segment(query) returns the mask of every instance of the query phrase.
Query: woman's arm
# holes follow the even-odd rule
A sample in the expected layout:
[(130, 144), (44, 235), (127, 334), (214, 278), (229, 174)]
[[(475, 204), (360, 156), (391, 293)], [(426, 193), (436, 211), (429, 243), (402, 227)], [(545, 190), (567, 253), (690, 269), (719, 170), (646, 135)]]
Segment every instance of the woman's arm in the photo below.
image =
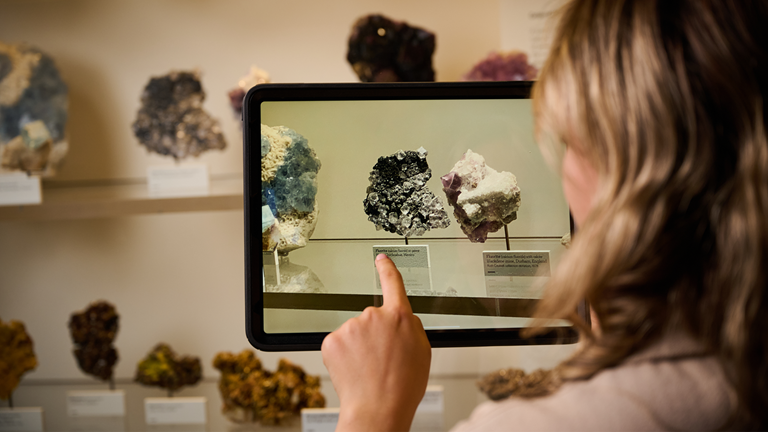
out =
[(375, 260), (383, 291), (383, 305), (379, 307), (367, 307), (359, 317), (351, 319), (324, 339), (322, 346), (323, 359), (340, 400), (341, 409), (337, 431), (409, 431), (414, 414), (425, 392), (428, 379), (431, 357), (431, 348), (421, 322), (413, 313), (405, 291), (401, 275), (391, 260), (381, 253)]

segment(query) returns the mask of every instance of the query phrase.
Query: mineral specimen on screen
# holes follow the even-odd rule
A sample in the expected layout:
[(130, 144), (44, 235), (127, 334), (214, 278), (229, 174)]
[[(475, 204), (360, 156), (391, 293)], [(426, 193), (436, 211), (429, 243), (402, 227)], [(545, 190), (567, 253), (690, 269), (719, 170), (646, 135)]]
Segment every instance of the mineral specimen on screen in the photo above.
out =
[(487, 166), (483, 157), (468, 149), (462, 158), (457, 162), (449, 173), (441, 177), (444, 191), (450, 205), (454, 207), (454, 214), (463, 231), (472, 242), (485, 242), (489, 233), (495, 232), (516, 219), (520, 203), (520, 191), (515, 176), (508, 172), (499, 172)]
[(571, 245), (572, 241), (572, 238), (571, 233), (566, 233), (561, 239), (561, 244), (567, 249), (569, 249)]
[(320, 293), (326, 291), (322, 282), (312, 269), (306, 266), (296, 264), (291, 262), (288, 255), (279, 256), (279, 266), (280, 282), (276, 285), (267, 279), (264, 290), (266, 292), (301, 293)]
[(432, 65), (432, 57), (435, 50), (435, 35), (429, 31), (400, 22), (394, 21), (381, 15), (369, 15), (361, 18), (355, 23), (349, 38), (347, 59), (362, 82), (398, 82), (435, 81), (435, 75)]
[(270, 81), (270, 77), (269, 73), (255, 66), (251, 66), (249, 73), (238, 81), (238, 86), (229, 92), (228, 96), (230, 100), (230, 104), (239, 119), (242, 114), (243, 100), (248, 90), (258, 84), (269, 83)]
[(468, 81), (511, 81), (534, 80), (538, 74), (538, 69), (528, 63), (528, 59), (526, 54), (521, 52), (514, 51), (510, 52), (492, 52), (484, 59), (478, 63), (468, 72), (463, 76), (463, 80)]
[(376, 228), (408, 237), (413, 236), (420, 236), (430, 229), (446, 228), (451, 223), (441, 201), (425, 186), (432, 175), (426, 160), (427, 152), (423, 147), (417, 151), (400, 151), (390, 156), (380, 157), (374, 166), (369, 178), (370, 184), (366, 191), (367, 195), (363, 202), (368, 219), (375, 224)]
[(23, 374), (36, 368), (38, 363), (33, 348), (33, 342), (27, 333), (24, 324), (18, 321), (12, 321), (5, 323), (0, 319), (0, 400), (8, 400), (19, 383)]
[(81, 370), (102, 380), (110, 380), (113, 376), (113, 369), (119, 357), (117, 351), (113, 345), (118, 329), (119, 317), (114, 306), (104, 301), (92, 303), (86, 310), (70, 315), (69, 328), (72, 339), (76, 347), (73, 351)]
[(260, 422), (266, 425), (284, 424), (299, 414), (302, 408), (321, 408), (325, 406), (325, 398), (320, 391), (320, 377), (306, 374), (302, 368), (284, 359), (280, 360), (277, 371), (271, 372), (263, 368), (260, 359), (250, 350), (245, 350), (238, 354), (227, 352), (218, 353), (213, 361), (213, 366), (221, 372), (219, 388), (223, 402), (222, 413), (230, 419), (237, 422)]
[(61, 77), (51, 57), (37, 49), (24, 45), (10, 45), (0, 42), (0, 163), (3, 168), (48, 176), (54, 175), (57, 167), (67, 153), (68, 145), (65, 134), (65, 127), (68, 115), (68, 89)]
[(201, 108), (205, 96), (199, 76), (197, 72), (174, 71), (166, 75), (151, 78), (141, 96), (141, 107), (132, 126), (134, 134), (147, 149), (162, 155), (168, 155), (177, 160), (183, 159), (191, 155), (196, 157), (206, 150), (226, 148), (226, 143), (218, 122)]
[(148, 386), (156, 386), (167, 390), (171, 392), (179, 389), (184, 386), (196, 384), (202, 378), (202, 366), (199, 358), (188, 356), (179, 357), (167, 344), (160, 343), (138, 364), (136, 372), (135, 381)]
[(283, 126), (272, 127), (261, 125), (261, 146), (262, 214), (268, 208), (272, 213), (274, 224), (265, 226), (265, 217), (262, 215), (263, 239), (263, 250), (275, 250), (285, 252), (304, 247), (314, 231), (317, 222), (318, 208), (316, 200), (317, 188), (317, 177), (321, 164), (313, 149), (309, 147), (307, 139), (290, 128)]
[(558, 387), (558, 377), (554, 370), (548, 370), (538, 369), (530, 373), (527, 373), (521, 369), (509, 368), (490, 373), (481, 379), (478, 383), (478, 388), (492, 400), (501, 400), (513, 396), (529, 397), (542, 396), (550, 393)]

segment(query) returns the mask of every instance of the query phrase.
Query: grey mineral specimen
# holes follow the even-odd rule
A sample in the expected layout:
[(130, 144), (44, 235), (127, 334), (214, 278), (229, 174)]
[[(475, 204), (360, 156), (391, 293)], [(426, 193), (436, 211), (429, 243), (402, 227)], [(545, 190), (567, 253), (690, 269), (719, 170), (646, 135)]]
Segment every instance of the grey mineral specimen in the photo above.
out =
[(164, 155), (168, 155), (177, 160), (183, 159), (190, 155), (197, 156), (206, 150), (226, 148), (226, 143), (218, 122), (201, 108), (205, 95), (197, 72), (174, 71), (166, 75), (151, 78), (140, 97), (142, 105), (132, 126), (135, 135), (148, 150)]
[(430, 229), (445, 228), (449, 226), (450, 221), (442, 203), (425, 185), (432, 175), (426, 160), (427, 152), (423, 147), (416, 151), (400, 151), (390, 156), (379, 158), (370, 174), (370, 185), (367, 189), (367, 195), (363, 202), (368, 219), (375, 224), (376, 228), (408, 237), (413, 236), (420, 236)]
[(272, 250), (276, 247), (278, 251), (285, 252), (304, 247), (314, 231), (317, 222), (318, 208), (316, 200), (317, 188), (317, 177), (321, 164), (314, 151), (309, 146), (307, 139), (290, 128), (283, 126), (271, 127), (261, 124), (261, 157), (263, 250)]
[(68, 115), (68, 89), (61, 77), (51, 57), (37, 49), (24, 45), (8, 45), (0, 42), (0, 150), (3, 168), (29, 172), (46, 176), (54, 175), (57, 167), (69, 149), (65, 134), (65, 127)]
[(450, 205), (454, 207), (454, 214), (462, 229), (471, 242), (485, 242), (489, 233), (497, 231), (507, 224), (517, 219), (517, 213), (520, 203), (520, 189), (517, 184), (516, 177), (508, 172), (499, 172), (487, 166), (483, 157), (468, 149), (462, 159), (458, 161), (449, 173), (441, 177), (444, 191)]

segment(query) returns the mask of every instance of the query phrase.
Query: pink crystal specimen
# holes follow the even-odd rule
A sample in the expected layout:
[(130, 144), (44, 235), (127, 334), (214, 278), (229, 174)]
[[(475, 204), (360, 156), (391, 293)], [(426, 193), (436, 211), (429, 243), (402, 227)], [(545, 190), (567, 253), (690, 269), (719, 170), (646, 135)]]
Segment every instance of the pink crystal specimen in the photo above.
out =
[(520, 189), (517, 184), (516, 177), (508, 172), (499, 172), (487, 166), (483, 157), (477, 153), (467, 150), (462, 159), (457, 162), (449, 173), (441, 177), (444, 192), (450, 205), (454, 207), (454, 215), (470, 241), (484, 243), (489, 233), (497, 231), (509, 223), (517, 219), (517, 213), (520, 203)]
[(463, 76), (463, 80), (468, 81), (513, 81), (534, 80), (538, 74), (538, 69), (528, 63), (528, 59), (525, 53), (517, 51), (507, 52), (493, 52), (474, 66), (468, 73)]

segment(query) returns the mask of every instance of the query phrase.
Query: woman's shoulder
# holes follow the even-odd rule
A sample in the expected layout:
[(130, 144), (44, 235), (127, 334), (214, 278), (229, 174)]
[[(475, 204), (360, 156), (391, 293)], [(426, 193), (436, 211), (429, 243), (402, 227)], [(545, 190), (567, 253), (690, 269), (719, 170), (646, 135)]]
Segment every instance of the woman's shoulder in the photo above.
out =
[(713, 430), (725, 423), (731, 411), (732, 391), (723, 373), (721, 365), (714, 357), (704, 354), (695, 342), (685, 336), (670, 336), (625, 361), (619, 366), (602, 371), (589, 380), (565, 383), (557, 392), (545, 397), (526, 399), (513, 397), (499, 402), (487, 402), (477, 407), (469, 419), (456, 426), (455, 431), (492, 430), (658, 430), (662, 429), (695, 430)]

